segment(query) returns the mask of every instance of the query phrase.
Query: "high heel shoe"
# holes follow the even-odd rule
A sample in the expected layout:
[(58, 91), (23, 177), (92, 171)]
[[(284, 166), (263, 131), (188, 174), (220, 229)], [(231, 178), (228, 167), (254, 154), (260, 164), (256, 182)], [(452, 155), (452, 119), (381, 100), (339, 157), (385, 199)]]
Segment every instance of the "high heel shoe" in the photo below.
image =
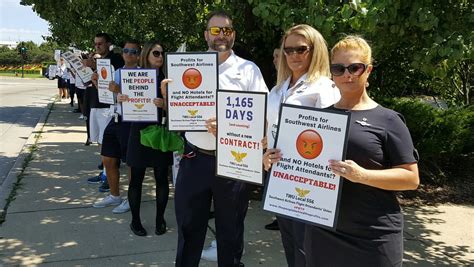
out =
[(140, 236), (146, 236), (147, 234), (146, 230), (145, 230), (141, 224), (139, 225), (134, 226), (134, 224), (132, 223), (130, 223), (130, 228), (135, 235)]
[(166, 223), (163, 219), (163, 222), (159, 225), (156, 226), (155, 230), (155, 234), (158, 235), (162, 235), (166, 233)]

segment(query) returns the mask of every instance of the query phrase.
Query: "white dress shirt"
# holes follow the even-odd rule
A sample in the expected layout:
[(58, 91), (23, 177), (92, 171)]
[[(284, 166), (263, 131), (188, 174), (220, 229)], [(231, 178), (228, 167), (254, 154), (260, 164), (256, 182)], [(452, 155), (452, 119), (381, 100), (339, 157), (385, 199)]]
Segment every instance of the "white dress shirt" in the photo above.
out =
[[(268, 92), (268, 88), (267, 88), (259, 68), (252, 62), (239, 57), (232, 52), (225, 62), (221, 63), (218, 67), (219, 75), (219, 89), (241, 91), (251, 91)], [(203, 132), (186, 132), (185, 137), (193, 145), (205, 150), (216, 150), (216, 138), (211, 133)]]
[(306, 79), (308, 74), (305, 74), (301, 77), (300, 77), (293, 87), (289, 88), (290, 78), (287, 79), (280, 87), (276, 86), (272, 89), (268, 97), (267, 112), (267, 117), (268, 123), (267, 134), (268, 148), (273, 148), (278, 125), (279, 113), (281, 103), (285, 103), (309, 107), (324, 108), (328, 107), (338, 102), (340, 98), (340, 94), (339, 90), (335, 85), (333, 81), (326, 77), (320, 77), (317, 81), (309, 82)]

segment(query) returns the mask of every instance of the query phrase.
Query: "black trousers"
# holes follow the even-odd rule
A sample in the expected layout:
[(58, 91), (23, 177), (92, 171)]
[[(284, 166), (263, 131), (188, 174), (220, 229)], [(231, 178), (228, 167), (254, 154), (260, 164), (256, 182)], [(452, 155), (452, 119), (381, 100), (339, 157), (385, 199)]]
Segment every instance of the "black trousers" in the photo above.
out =
[(74, 103), (74, 96), (76, 92), (76, 88), (74, 83), (70, 83), (68, 79), (68, 88), (69, 94), (71, 101), (71, 103)]
[[(206, 234), (211, 203), (213, 199), (214, 205), (218, 261), (218, 266), (238, 266), (243, 252), (243, 244), (244, 222), (248, 206), (249, 196), (248, 186), (244, 183), (215, 176), (215, 157), (195, 151), (193, 158), (185, 158), (181, 160), (175, 188), (175, 205), (178, 230), (178, 244), (176, 262), (177, 267), (198, 267), (204, 243)], [(190, 151), (190, 147), (186, 147), (186, 153)]]
[(278, 225), (280, 229), (281, 236), (286, 258), (289, 267), (306, 267), (305, 258), (304, 247), (305, 225), (303, 222), (296, 221), (288, 218), (277, 215)]

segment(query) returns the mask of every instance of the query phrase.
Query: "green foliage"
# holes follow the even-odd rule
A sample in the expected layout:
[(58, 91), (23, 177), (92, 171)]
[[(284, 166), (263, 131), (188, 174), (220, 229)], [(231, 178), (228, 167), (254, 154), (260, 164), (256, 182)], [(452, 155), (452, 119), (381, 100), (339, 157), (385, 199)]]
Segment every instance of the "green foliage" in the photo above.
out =
[[(466, 156), (472, 157), (474, 154), (474, 106), (462, 108), (437, 109), (419, 100), (395, 99), (383, 101), (383, 105), (393, 109), (403, 114), (405, 118), (415, 146), (418, 150), (420, 155), (420, 169), (422, 173), (427, 174), (425, 177), (430, 177), (435, 183), (443, 183), (450, 171), (459, 168), (459, 162), (463, 160)], [(453, 177), (453, 179), (467, 178), (473, 174), (467, 172), (465, 177)]]
[(395, 97), (420, 94), (442, 96), (452, 105), (470, 105), (473, 99), (472, 84), (474, 23), (473, 2), (468, 0), (424, 1), (360, 0), (341, 1), (337, 0), (213, 0), (165, 1), (161, 0), (133, 1), (112, 0), (95, 2), (87, 0), (64, 1), (44, 0), (23, 0), (25, 4), (31, 5), (38, 14), (50, 23), (53, 40), (66, 45), (74, 45), (81, 49), (92, 49), (92, 37), (99, 31), (107, 32), (115, 36), (117, 45), (129, 38), (143, 40), (160, 39), (167, 50), (174, 50), (184, 41), (190, 50), (203, 50), (207, 49), (203, 36), (206, 17), (210, 10), (223, 8), (233, 15), (237, 34), (236, 46), (248, 49), (252, 59), (260, 66), (265, 77), (272, 72), (271, 56), (284, 31), (295, 24), (306, 23), (312, 25), (321, 32), (331, 46), (345, 34), (360, 34), (370, 41), (374, 50), (375, 66), (370, 82), (373, 97)]
[(0, 65), (16, 65), (21, 64), (21, 57), (15, 49), (11, 49), (7, 48), (9, 50), (0, 51)]
[(7, 47), (0, 47), (0, 65), (18, 65), (22, 64), (22, 58), (18, 51), (18, 47), (26, 47), (27, 51), (27, 55), (24, 64), (39, 64), (45, 61), (54, 61), (53, 55), (55, 49), (60, 49), (64, 50), (64, 48), (53, 42), (46, 42), (38, 46), (32, 41), (22, 42), (18, 44), (17, 49), (11, 49)]

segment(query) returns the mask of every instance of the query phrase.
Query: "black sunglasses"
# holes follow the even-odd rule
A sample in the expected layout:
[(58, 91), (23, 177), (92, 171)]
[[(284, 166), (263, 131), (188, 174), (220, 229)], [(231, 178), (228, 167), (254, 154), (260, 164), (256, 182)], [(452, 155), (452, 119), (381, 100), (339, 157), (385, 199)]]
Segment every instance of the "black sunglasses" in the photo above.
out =
[(125, 54), (136, 55), (138, 55), (140, 51), (136, 49), (123, 48), (122, 52)]
[(285, 55), (299, 54), (299, 55), (303, 54), (312, 49), (312, 47), (304, 46), (300, 46), (296, 47), (285, 47), (283, 48)]
[(164, 52), (160, 51), (153, 51), (152, 53), (154, 57), (158, 57), (163, 56), (164, 58)]
[(330, 67), (330, 71), (332, 75), (337, 76), (342, 76), (345, 72), (346, 68), (351, 75), (359, 76), (362, 75), (365, 71), (368, 65), (363, 63), (354, 63), (347, 66), (345, 66), (342, 64), (331, 64)]

